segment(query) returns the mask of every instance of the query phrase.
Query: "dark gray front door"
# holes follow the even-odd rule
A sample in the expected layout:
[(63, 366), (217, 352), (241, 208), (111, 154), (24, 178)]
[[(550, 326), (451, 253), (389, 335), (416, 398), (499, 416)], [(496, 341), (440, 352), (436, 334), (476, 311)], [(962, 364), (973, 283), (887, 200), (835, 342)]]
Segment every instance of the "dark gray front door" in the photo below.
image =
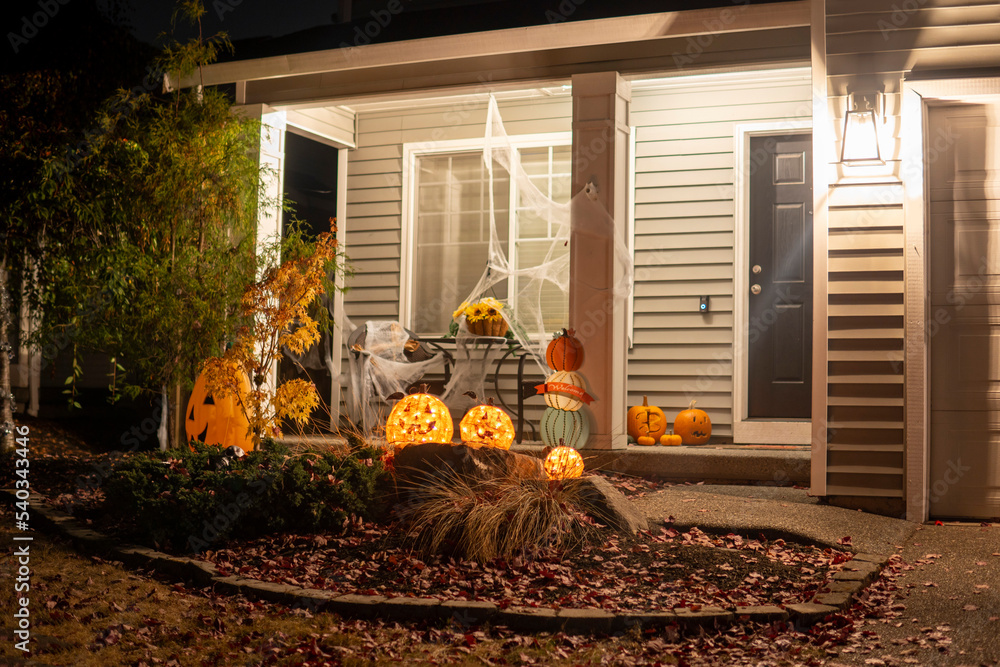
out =
[(808, 419), (811, 415), (812, 313), (813, 286), (812, 275), (812, 170), (811, 137), (807, 134), (751, 137), (749, 252), (748, 413), (749, 418)]

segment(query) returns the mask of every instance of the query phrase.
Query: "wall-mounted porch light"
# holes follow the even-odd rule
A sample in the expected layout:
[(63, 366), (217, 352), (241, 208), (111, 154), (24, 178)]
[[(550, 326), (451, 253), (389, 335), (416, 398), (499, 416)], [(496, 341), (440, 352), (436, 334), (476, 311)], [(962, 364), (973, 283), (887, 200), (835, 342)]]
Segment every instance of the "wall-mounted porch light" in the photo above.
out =
[(844, 127), (841, 159), (841, 163), (884, 163), (880, 150), (878, 132), (878, 126), (884, 122), (884, 94), (880, 92), (870, 92), (866, 93), (849, 93)]

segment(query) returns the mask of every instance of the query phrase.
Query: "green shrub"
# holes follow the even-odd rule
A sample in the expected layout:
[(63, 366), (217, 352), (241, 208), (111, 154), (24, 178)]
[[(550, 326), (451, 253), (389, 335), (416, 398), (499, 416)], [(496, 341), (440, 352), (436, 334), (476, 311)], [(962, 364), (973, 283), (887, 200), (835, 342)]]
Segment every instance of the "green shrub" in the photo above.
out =
[(377, 450), (357, 446), (347, 453), (309, 452), (293, 455), (281, 444), (266, 441), (260, 448), (239, 459), (227, 459), (220, 448), (196, 444), (194, 451), (132, 454), (117, 464), (104, 486), (108, 514), (126, 534), (174, 551), (200, 551), (226, 538), (249, 538), (279, 532), (307, 532), (340, 530), (352, 515), (370, 519), (377, 510), (377, 487), (385, 472)]

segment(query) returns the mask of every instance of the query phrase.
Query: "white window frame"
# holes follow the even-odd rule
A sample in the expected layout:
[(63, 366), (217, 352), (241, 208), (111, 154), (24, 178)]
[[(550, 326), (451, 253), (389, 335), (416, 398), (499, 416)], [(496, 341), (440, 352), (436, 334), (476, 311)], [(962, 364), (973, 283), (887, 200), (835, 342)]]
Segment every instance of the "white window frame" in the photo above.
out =
[[(420, 157), (462, 152), (483, 151), (485, 144), (484, 137), (409, 143), (403, 143), (403, 159), (401, 180), (403, 201), (401, 213), (401, 238), (399, 318), (404, 327), (412, 329), (413, 317), (413, 290), (415, 278), (416, 199), (415, 195), (416, 177), (416, 161)], [(572, 133), (568, 132), (509, 135), (510, 144), (516, 149), (572, 145)], [(514, 247), (516, 203), (517, 189), (512, 180), (510, 191), (509, 214), (511, 218), (508, 249)], [(418, 334), (441, 334), (446, 332), (414, 332)]]

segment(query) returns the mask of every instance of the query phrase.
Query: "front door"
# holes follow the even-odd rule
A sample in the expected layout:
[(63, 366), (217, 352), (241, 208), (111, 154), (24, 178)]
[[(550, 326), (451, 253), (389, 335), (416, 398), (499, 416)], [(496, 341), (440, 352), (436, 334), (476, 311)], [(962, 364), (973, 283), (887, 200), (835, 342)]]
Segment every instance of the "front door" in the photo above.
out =
[(929, 212), (930, 299), (927, 330), (930, 343), (930, 451), (928, 489), (930, 515), (939, 518), (995, 519), (1000, 516), (1000, 149), (1000, 103), (988, 104), (958, 104), (930, 109), (928, 134)]
[(812, 163), (810, 134), (751, 136), (750, 151), (749, 286), (748, 351), (748, 397), (747, 414), (750, 419), (809, 419), (811, 415), (811, 398), (813, 266), (812, 257)]

